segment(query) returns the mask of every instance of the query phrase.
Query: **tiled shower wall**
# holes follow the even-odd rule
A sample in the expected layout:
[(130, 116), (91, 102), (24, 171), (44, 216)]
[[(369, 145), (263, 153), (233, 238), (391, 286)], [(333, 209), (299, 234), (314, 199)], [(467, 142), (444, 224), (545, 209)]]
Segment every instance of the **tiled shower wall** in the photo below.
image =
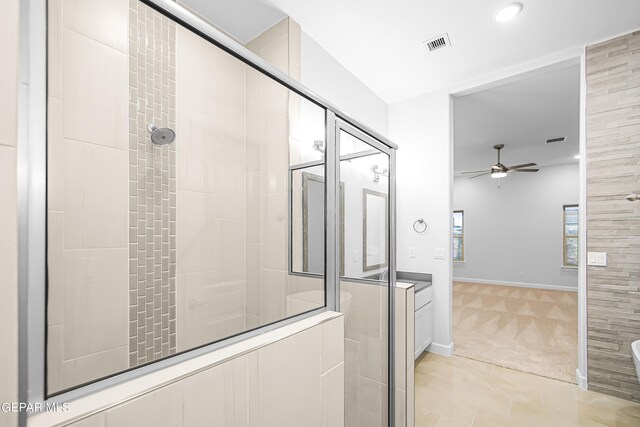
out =
[(176, 353), (176, 148), (179, 138), (169, 145), (159, 146), (152, 143), (147, 127), (152, 124), (160, 128), (176, 129), (176, 24), (161, 14), (135, 0), (130, 0), (129, 19), (129, 365), (133, 367)]
[(640, 31), (587, 48), (587, 108), (586, 112), (587, 142), (587, 251), (608, 252), (608, 267), (587, 267), (588, 308), (588, 379), (589, 389), (640, 402), (640, 387), (635, 372), (630, 344), (640, 336), (640, 254), (638, 250), (640, 243), (640, 203), (625, 200), (627, 194), (640, 192)]
[[(308, 302), (311, 309), (323, 304), (324, 297), (320, 292), (324, 285), (323, 280), (288, 274), (287, 212), (288, 206), (288, 166), (299, 162), (299, 141), (294, 138), (299, 131), (302, 101), (299, 97), (254, 70), (248, 70), (246, 77), (246, 141), (247, 159), (256, 159), (246, 163), (246, 239), (247, 295), (246, 307), (247, 327), (253, 327), (280, 319), (287, 315), (299, 314), (301, 307), (287, 297), (315, 289), (320, 300)], [(249, 42), (247, 48), (267, 60), (270, 64), (296, 80), (300, 80), (301, 32), (299, 25), (288, 16)]]
[(128, 113), (128, 0), (98, 1), (49, 0), (47, 6), (48, 17), (47, 182), (48, 330), (48, 389), (53, 392), (128, 368), (127, 302), (128, 246)]
[(244, 174), (246, 158), (245, 151), (245, 65), (187, 29), (178, 26), (177, 37), (177, 131), (178, 135), (177, 184), (177, 289), (177, 348), (181, 351), (239, 333), (245, 329), (245, 211)]

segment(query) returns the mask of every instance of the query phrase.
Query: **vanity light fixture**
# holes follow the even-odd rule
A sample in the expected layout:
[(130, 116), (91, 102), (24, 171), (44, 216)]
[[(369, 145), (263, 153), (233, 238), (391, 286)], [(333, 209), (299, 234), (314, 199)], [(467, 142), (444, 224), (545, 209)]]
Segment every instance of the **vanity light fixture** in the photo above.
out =
[(374, 178), (373, 182), (378, 184), (381, 175), (382, 176), (388, 177), (388, 170), (387, 168), (381, 169), (383, 170), (378, 169), (378, 165), (375, 164), (371, 166), (371, 170), (374, 174)]
[(319, 152), (324, 153), (325, 153), (324, 146), (324, 141), (322, 140), (314, 140), (313, 145), (313, 149)]
[(496, 22), (503, 23), (511, 20), (514, 18), (522, 11), (523, 7), (522, 3), (515, 2), (507, 5), (498, 10), (494, 15), (494, 19)]

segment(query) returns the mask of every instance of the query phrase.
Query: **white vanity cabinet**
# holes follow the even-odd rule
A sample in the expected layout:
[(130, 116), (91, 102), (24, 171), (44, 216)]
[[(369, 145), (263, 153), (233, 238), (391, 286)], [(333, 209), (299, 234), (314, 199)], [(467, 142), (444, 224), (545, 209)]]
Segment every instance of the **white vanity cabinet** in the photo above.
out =
[(417, 291), (415, 295), (415, 352), (414, 357), (417, 359), (427, 348), (432, 343), (433, 329), (432, 304), (432, 289), (431, 285)]

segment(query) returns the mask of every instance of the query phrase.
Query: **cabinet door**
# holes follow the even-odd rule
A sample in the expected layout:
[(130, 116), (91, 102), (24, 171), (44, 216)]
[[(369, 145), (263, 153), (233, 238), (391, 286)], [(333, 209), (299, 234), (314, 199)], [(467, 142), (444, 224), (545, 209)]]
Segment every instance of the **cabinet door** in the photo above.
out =
[(425, 332), (423, 344), (425, 350), (431, 344), (433, 335), (433, 322), (432, 303), (428, 303), (424, 308), (425, 312), (424, 318), (425, 317), (424, 321), (425, 325)]
[(426, 345), (425, 346), (428, 331), (429, 323), (427, 316), (428, 314), (428, 307), (430, 307), (430, 303), (418, 310), (415, 314), (415, 355), (416, 359), (425, 349)]

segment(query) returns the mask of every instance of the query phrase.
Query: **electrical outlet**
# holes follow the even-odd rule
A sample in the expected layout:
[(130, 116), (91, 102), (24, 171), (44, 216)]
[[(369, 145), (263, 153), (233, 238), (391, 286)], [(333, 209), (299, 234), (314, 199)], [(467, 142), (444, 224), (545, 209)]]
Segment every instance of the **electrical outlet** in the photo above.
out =
[(416, 248), (414, 247), (410, 247), (409, 250), (409, 257), (412, 258), (416, 258)]
[(607, 265), (607, 253), (605, 252), (588, 252), (587, 255), (587, 264), (590, 266), (597, 266), (606, 267)]
[(358, 262), (359, 258), (359, 254), (357, 249), (353, 251), (353, 262)]

